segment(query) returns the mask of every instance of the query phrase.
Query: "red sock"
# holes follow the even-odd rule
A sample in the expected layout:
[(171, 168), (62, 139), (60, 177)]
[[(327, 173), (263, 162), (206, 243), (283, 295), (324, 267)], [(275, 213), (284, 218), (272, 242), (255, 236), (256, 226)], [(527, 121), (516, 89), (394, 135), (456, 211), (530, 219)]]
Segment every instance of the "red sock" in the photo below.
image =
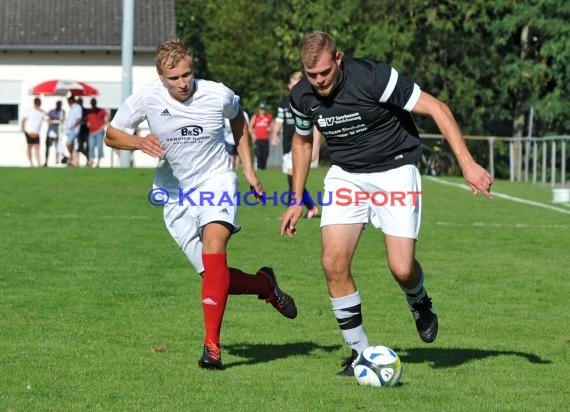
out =
[(202, 285), (202, 303), (206, 333), (204, 343), (209, 341), (219, 345), (220, 339), (220, 332), (229, 290), (230, 278), (225, 253), (218, 254), (202, 254), (202, 259), (204, 267), (204, 271)]
[(247, 274), (236, 268), (229, 268), (230, 274), (230, 279), (229, 294), (234, 295), (249, 294), (261, 296), (265, 298), (271, 293), (270, 283), (266, 276), (257, 274), (253, 275)]

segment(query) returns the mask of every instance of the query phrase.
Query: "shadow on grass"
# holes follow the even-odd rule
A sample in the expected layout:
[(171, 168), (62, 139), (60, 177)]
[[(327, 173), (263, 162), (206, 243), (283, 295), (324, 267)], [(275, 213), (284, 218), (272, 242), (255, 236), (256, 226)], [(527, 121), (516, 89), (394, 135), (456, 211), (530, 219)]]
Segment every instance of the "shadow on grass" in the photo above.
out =
[(339, 349), (342, 345), (319, 345), (313, 342), (295, 342), (297, 343), (273, 344), (234, 344), (224, 345), (224, 351), (233, 356), (239, 357), (245, 359), (234, 362), (223, 363), (226, 369), (238, 366), (256, 364), (274, 360), (287, 358), (292, 356), (307, 355), (314, 351), (318, 350), (328, 352), (333, 352)]
[(492, 357), (503, 356), (517, 356), (525, 358), (531, 363), (538, 364), (550, 364), (553, 362), (533, 354), (515, 351), (508, 351), (486, 350), (467, 348), (412, 348), (408, 349), (400, 348), (394, 348), (404, 363), (431, 363), (433, 368), (446, 368), (459, 366), (468, 362)]

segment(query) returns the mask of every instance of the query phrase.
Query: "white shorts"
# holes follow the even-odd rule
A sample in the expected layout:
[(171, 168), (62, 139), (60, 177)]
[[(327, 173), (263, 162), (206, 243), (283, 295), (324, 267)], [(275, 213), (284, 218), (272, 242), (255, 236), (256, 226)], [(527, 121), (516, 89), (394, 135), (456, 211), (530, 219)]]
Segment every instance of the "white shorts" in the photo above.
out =
[(369, 173), (349, 173), (337, 166), (332, 166), (325, 178), (325, 186), (322, 198), (322, 206), (321, 227), (336, 224), (372, 223), (373, 226), (382, 230), (384, 234), (395, 236), (418, 239), (421, 220), (421, 179), (418, 169), (413, 165), (405, 165), (385, 172)]
[(286, 174), (289, 174), (289, 170), (291, 170), (293, 166), (292, 161), (292, 153), (290, 150), (289, 152), (282, 155), (282, 172)]
[(198, 188), (185, 198), (167, 203), (164, 207), (163, 215), (165, 223), (171, 235), (198, 273), (205, 271), (202, 261), (202, 230), (205, 225), (215, 221), (224, 222), (233, 227), (232, 234), (237, 232), (241, 229), (237, 224), (237, 206), (239, 201), (237, 194), (238, 181), (236, 174), (232, 172), (223, 174), (209, 179), (207, 184)]

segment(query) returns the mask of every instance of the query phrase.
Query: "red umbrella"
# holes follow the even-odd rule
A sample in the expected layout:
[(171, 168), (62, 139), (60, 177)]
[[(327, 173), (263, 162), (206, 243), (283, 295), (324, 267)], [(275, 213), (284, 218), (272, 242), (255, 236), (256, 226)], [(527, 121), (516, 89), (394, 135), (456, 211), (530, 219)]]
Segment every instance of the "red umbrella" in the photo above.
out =
[(64, 96), (69, 93), (74, 96), (92, 96), (99, 95), (99, 91), (95, 88), (84, 82), (68, 80), (49, 80), (36, 85), (30, 90), (30, 94), (35, 95), (41, 95)]

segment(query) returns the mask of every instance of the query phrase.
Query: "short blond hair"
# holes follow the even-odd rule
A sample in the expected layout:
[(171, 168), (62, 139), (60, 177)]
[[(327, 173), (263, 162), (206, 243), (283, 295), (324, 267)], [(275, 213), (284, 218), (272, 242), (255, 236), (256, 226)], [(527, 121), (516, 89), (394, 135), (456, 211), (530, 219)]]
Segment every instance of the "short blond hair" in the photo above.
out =
[(305, 36), (300, 42), (298, 47), (301, 60), (304, 66), (309, 67), (313, 67), (317, 62), (323, 51), (329, 53), (334, 58), (337, 52), (336, 43), (334, 39), (327, 33), (320, 31), (315, 31)]
[(293, 83), (300, 81), (303, 77), (303, 73), (300, 71), (296, 71), (290, 75), (289, 80), (292, 84)]
[(156, 50), (155, 59), (155, 63), (158, 73), (162, 74), (165, 69), (176, 67), (182, 59), (189, 58), (192, 63), (193, 53), (181, 42), (177, 40), (168, 40), (160, 45)]

